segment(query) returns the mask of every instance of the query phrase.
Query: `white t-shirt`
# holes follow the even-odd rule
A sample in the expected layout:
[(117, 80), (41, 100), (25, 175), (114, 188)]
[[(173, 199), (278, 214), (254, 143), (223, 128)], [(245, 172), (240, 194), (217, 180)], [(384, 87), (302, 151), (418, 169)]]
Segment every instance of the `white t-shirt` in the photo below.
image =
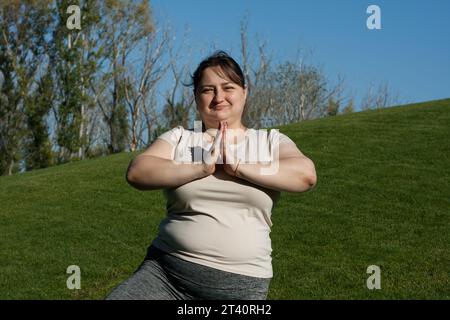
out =
[[(280, 192), (264, 188), (239, 178), (233, 177), (220, 170), (211, 175), (185, 184), (175, 188), (164, 189), (164, 195), (167, 200), (167, 217), (160, 223), (158, 235), (153, 244), (158, 248), (182, 259), (221, 270), (255, 277), (268, 278), (273, 277), (271, 259), (271, 240), (269, 234), (272, 226), (271, 213), (274, 206), (280, 196)], [(243, 140), (236, 145), (229, 146), (235, 151), (238, 158), (248, 163), (274, 161), (277, 156), (278, 143), (295, 143), (289, 138), (277, 130), (262, 130), (248, 129)], [(157, 137), (168, 142), (173, 146), (172, 159), (181, 163), (201, 161), (202, 148), (207, 153), (213, 142), (208, 142), (205, 134), (188, 130), (179, 125)]]

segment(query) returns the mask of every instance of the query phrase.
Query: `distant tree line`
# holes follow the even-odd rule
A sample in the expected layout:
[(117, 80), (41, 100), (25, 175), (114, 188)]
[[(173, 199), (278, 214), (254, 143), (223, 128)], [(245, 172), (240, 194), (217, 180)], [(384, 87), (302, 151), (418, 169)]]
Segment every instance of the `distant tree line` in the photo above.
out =
[[(0, 174), (9, 175), (19, 171), (36, 169), (75, 160), (122, 152), (142, 149), (164, 131), (177, 125), (192, 127), (197, 115), (191, 87), (186, 86), (194, 67), (186, 58), (188, 50), (185, 44), (176, 48), (173, 33), (169, 26), (160, 26), (153, 18), (149, 0), (136, 1), (114, 0), (99, 1), (79, 0), (78, 4), (82, 13), (81, 30), (69, 30), (65, 24), (69, 16), (67, 9), (73, 2), (65, 0), (0, 1)], [(333, 85), (326, 77), (322, 70), (301, 60), (275, 63), (268, 53), (266, 43), (248, 42), (247, 22), (244, 18), (240, 27), (241, 48), (239, 54), (249, 88), (249, 94), (244, 121), (249, 126), (258, 128), (289, 123), (354, 111), (353, 99), (344, 95), (344, 80), (340, 76)], [(385, 85), (376, 91), (371, 88), (366, 96), (363, 108), (385, 107), (392, 101), (389, 90)]]

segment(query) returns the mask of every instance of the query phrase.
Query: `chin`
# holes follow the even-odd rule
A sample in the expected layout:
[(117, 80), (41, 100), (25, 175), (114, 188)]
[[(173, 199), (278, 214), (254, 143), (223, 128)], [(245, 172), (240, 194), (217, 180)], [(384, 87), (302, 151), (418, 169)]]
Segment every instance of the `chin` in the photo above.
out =
[(224, 112), (218, 112), (215, 116), (216, 119), (220, 120), (224, 120), (229, 119), (229, 114)]

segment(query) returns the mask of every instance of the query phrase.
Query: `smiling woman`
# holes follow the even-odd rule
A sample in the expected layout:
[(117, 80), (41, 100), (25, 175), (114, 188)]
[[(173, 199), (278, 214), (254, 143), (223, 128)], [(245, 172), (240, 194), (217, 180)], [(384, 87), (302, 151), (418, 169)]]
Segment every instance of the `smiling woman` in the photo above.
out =
[[(276, 130), (267, 131), (248, 128), (241, 122), (248, 93), (243, 74), (238, 64), (224, 52), (218, 52), (202, 61), (193, 75), (194, 96), (203, 125), (202, 133), (179, 126), (163, 134), (144, 152), (131, 162), (127, 174), (127, 181), (139, 190), (163, 189), (167, 202), (167, 217), (160, 223), (158, 235), (149, 248), (146, 258), (134, 275), (113, 290), (107, 299), (266, 299), (272, 275), (270, 231), (272, 226), (271, 213), (282, 191), (305, 192), (316, 184), (315, 168), (311, 160), (305, 157), (290, 138)], [(205, 156), (200, 163), (195, 160), (195, 150), (200, 148)]]
[(247, 89), (245, 83), (244, 76), (238, 64), (230, 57), (223, 52), (219, 52), (201, 63), (193, 76), (194, 93), (199, 113), (203, 121), (207, 128), (218, 128), (220, 122), (226, 120), (229, 129), (246, 129), (241, 121), (247, 96)]

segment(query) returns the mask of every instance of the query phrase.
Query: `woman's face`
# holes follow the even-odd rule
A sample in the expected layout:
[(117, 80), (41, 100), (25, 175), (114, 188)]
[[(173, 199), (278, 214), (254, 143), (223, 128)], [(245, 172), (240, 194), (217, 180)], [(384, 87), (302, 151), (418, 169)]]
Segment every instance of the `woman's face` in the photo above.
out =
[(195, 95), (197, 106), (202, 119), (208, 127), (218, 128), (219, 121), (227, 121), (230, 127), (239, 128), (241, 125), (241, 121), (247, 94), (247, 89), (243, 88), (229, 79), (223, 78), (219, 76), (220, 72), (215, 71), (220, 67), (209, 67), (204, 70)]

